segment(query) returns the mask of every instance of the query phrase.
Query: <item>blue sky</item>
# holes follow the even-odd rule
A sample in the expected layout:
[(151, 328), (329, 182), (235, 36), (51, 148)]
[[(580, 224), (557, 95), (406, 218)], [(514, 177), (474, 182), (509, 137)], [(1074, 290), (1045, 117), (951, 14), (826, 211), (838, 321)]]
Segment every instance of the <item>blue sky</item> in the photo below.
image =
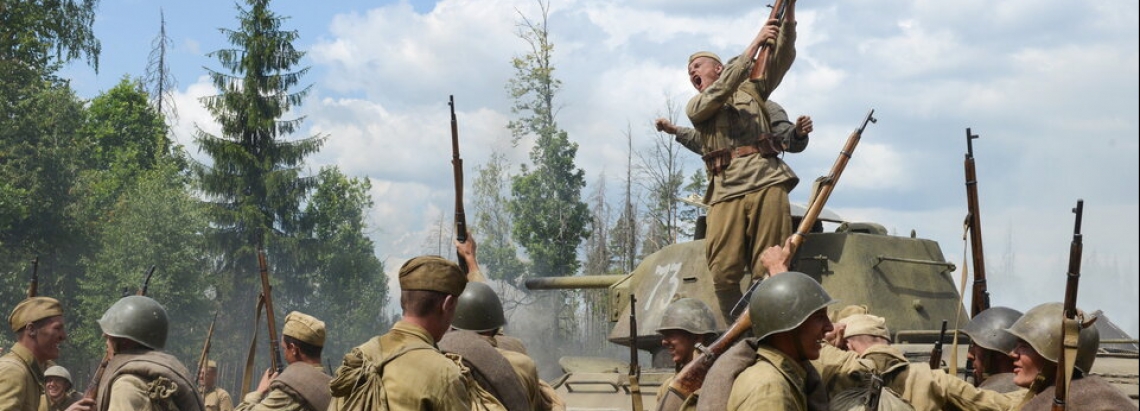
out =
[[(1115, 0), (1082, 4), (1028, 1), (929, 1), (869, 0), (854, 2), (801, 2), (797, 62), (774, 96), (793, 115), (811, 114), (817, 127), (807, 151), (786, 158), (804, 181), (792, 194), (793, 201), (805, 203), (810, 180), (827, 172), (846, 138), (870, 108), (880, 122), (869, 126), (828, 207), (848, 220), (880, 222), (897, 235), (917, 234), (939, 241), (946, 259), (962, 266), (962, 226), (966, 205), (962, 166), (967, 126), (982, 137), (974, 142), (992, 301), (1020, 309), (1062, 298), (1074, 203), (1084, 198), (1085, 263), (1080, 298), (1084, 307), (1104, 309), (1124, 330), (1138, 334), (1140, 199), (1138, 6), (1131, 1)], [(305, 80), (314, 90), (297, 114), (309, 116), (301, 135), (327, 133), (331, 139), (310, 166), (336, 165), (350, 175), (372, 179), (376, 204), (369, 217), (378, 254), (393, 269), (409, 257), (434, 250), (424, 246), (435, 221), (449, 213), (452, 201), (447, 97), (454, 94), (468, 175), (497, 150), (516, 163), (526, 161), (529, 141), (512, 148), (504, 125), (512, 118), (504, 86), (512, 74), (510, 58), (528, 51), (514, 31), (519, 14), (538, 15), (532, 0), (448, 0), (437, 2), (275, 1), (271, 7), (302, 35), (295, 45), (309, 53), (302, 64), (313, 68)], [(607, 187), (623, 187), (627, 130), (633, 135), (635, 151), (650, 147), (655, 137), (650, 121), (665, 113), (667, 100), (680, 107), (694, 93), (683, 70), (687, 55), (706, 48), (727, 57), (741, 52), (768, 11), (755, 1), (555, 0), (549, 24), (555, 46), (555, 75), (563, 81), (558, 122), (580, 146), (577, 159), (591, 185), (605, 178)], [(103, 45), (100, 74), (80, 64), (63, 71), (84, 99), (110, 88), (124, 75), (141, 76), (159, 26), (159, 8), (165, 10), (180, 118), (174, 134), (193, 153), (198, 152), (190, 137), (192, 128), (217, 129), (195, 98), (214, 93), (202, 67), (221, 68), (205, 53), (229, 46), (217, 29), (238, 27), (234, 2), (102, 0), (94, 28)], [(686, 159), (686, 176), (700, 165), (695, 156)]]

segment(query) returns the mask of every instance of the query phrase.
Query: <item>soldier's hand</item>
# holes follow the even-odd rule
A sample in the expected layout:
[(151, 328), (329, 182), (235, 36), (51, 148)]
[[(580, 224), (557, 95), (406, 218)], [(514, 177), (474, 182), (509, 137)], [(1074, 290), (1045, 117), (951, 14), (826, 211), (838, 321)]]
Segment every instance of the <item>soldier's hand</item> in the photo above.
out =
[(770, 276), (788, 271), (787, 261), (790, 256), (790, 245), (791, 237), (785, 241), (784, 246), (772, 246), (764, 250), (760, 256), (761, 264), (767, 269)]
[(82, 398), (69, 406), (65, 411), (89, 411), (94, 409), (95, 405), (95, 400), (88, 398)]
[(795, 132), (797, 137), (805, 137), (813, 131), (813, 124), (812, 120), (810, 116), (799, 116), (796, 121), (796, 127)]
[(278, 373), (272, 371), (272, 369), (266, 369), (258, 385), (257, 390), (258, 394), (264, 395), (269, 389), (271, 383), (278, 375)]
[(659, 118), (655, 120), (655, 126), (657, 131), (664, 132), (671, 135), (675, 135), (678, 131), (677, 127), (669, 120), (665, 118)]
[(833, 330), (825, 334), (825, 339), (827, 343), (833, 346), (844, 350), (848, 349), (844, 335), (846, 324), (844, 323), (833, 323)]

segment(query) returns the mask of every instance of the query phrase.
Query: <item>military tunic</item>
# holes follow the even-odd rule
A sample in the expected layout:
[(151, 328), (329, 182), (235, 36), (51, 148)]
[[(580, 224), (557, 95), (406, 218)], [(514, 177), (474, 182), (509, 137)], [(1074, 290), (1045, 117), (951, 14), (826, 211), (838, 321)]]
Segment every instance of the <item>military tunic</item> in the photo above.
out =
[(58, 403), (53, 403), (49, 397), (48, 399), (46, 392), (41, 398), (39, 407), (39, 411), (63, 411), (72, 404), (83, 398), (83, 394), (73, 390), (68, 391)]
[(207, 411), (234, 411), (233, 400), (229, 393), (223, 389), (215, 386), (213, 390), (205, 393), (203, 401)]
[[(346, 408), (347, 401), (356, 389), (381, 389), (386, 393), (389, 409), (395, 411), (431, 410), (436, 411), (469, 410), (471, 405), (470, 395), (458, 365), (439, 351), (432, 336), (420, 326), (404, 321), (398, 321), (389, 332), (353, 349), (345, 358), (335, 377), (330, 383), (333, 398), (328, 410), (341, 410)], [(356, 387), (362, 380), (375, 378), (370, 372), (379, 374), (379, 381), (363, 382), (361, 387)], [(365, 396), (379, 395), (372, 392)]]
[(757, 359), (754, 365), (740, 373), (733, 384), (728, 400), (727, 411), (743, 410), (808, 411), (808, 404), (805, 390), (808, 374), (803, 365), (767, 344), (761, 343), (757, 349)]
[(1016, 374), (1011, 372), (1009, 373), (1001, 373), (988, 376), (986, 378), (982, 383), (978, 385), (978, 388), (1004, 393), (1023, 393), (1028, 390), (1013, 383), (1013, 379)]
[(236, 411), (327, 411), (331, 396), (328, 385), (331, 378), (320, 365), (308, 364), (301, 362), (295, 362), (287, 367), (270, 385), (269, 391), (263, 395), (255, 391), (245, 395), (242, 402), (237, 406)]
[[(758, 275), (766, 271), (759, 260), (760, 253), (767, 247), (781, 244), (792, 232), (788, 192), (798, 184), (799, 178), (779, 156), (765, 157), (758, 153), (733, 158), (719, 175), (710, 173), (710, 179), (704, 202), (708, 204), (706, 254), (716, 291), (738, 293), (746, 271)], [(796, 23), (787, 21), (782, 27), (777, 38), (769, 74), (756, 81), (748, 80), (752, 64), (751, 56), (742, 55), (725, 66), (719, 78), (687, 102), (686, 113), (700, 136), (702, 152), (706, 157), (717, 152), (757, 144), (761, 135), (772, 131), (771, 120), (764, 103), (791, 66), (795, 56)], [(726, 310), (727, 301), (721, 301), (722, 311)]]
[(118, 352), (111, 360), (99, 384), (96, 406), (103, 411), (166, 411), (172, 408), (179, 411), (204, 411), (205, 408), (189, 377), (189, 371), (174, 357), (164, 352), (142, 349)]
[(30, 351), (20, 343), (16, 343), (0, 359), (0, 410), (9, 411), (38, 411), (45, 384), (43, 373), (45, 367), (37, 362)]
[[(1082, 378), (1071, 380), (1067, 394), (1066, 405), (1068, 410), (1095, 411), (1113, 411), (1138, 410), (1137, 406), (1123, 393), (1098, 376), (1087, 376)], [(1050, 386), (1029, 399), (1019, 407), (1011, 409), (1021, 411), (1049, 411), (1053, 404), (1055, 393), (1055, 386)]]

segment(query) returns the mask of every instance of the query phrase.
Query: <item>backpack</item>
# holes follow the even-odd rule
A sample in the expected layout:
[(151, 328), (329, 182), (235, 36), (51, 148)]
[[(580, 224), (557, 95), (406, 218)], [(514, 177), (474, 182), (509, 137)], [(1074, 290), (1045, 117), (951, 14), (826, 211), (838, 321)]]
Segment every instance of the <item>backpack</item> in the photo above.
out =
[(885, 385), (882, 375), (874, 372), (868, 372), (861, 376), (862, 383), (858, 386), (843, 390), (831, 397), (829, 407), (831, 411), (914, 411), (913, 407), (890, 388)]

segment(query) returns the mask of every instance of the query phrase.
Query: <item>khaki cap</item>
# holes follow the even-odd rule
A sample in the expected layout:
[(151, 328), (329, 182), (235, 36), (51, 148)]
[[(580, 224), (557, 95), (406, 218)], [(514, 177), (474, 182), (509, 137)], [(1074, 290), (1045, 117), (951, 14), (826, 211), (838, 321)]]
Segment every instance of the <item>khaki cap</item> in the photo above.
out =
[(450, 261), (438, 256), (422, 256), (411, 259), (399, 269), (399, 282), (401, 290), (418, 290), (435, 291), (457, 296), (462, 294), (467, 282), (466, 276), (455, 262)]
[(852, 304), (854, 305), (849, 305), (841, 309), (835, 313), (833, 318), (833, 322), (840, 322), (845, 318), (857, 314), (868, 314), (869, 310), (867, 306), (859, 304)]
[(309, 315), (296, 311), (291, 311), (285, 318), (285, 322), (283, 332), (284, 335), (317, 347), (323, 347), (326, 335), (325, 323)]
[(712, 52), (708, 51), (700, 51), (691, 55), (688, 60), (688, 63), (690, 63), (697, 58), (702, 57), (707, 57), (715, 60), (717, 64), (722, 64), (722, 62), (718, 55)]
[(885, 318), (867, 314), (855, 314), (838, 321), (847, 325), (843, 333), (844, 337), (851, 337), (861, 335), (869, 335), (881, 337), (889, 341), (891, 340), (890, 333), (885, 324)]
[(217, 364), (216, 361), (212, 360), (207, 360), (206, 368), (209, 369), (215, 369), (217, 368)]
[(31, 297), (20, 302), (13, 310), (8, 319), (10, 327), (13, 332), (17, 332), (29, 324), (39, 320), (51, 317), (63, 315), (63, 310), (58, 300), (48, 297)]

